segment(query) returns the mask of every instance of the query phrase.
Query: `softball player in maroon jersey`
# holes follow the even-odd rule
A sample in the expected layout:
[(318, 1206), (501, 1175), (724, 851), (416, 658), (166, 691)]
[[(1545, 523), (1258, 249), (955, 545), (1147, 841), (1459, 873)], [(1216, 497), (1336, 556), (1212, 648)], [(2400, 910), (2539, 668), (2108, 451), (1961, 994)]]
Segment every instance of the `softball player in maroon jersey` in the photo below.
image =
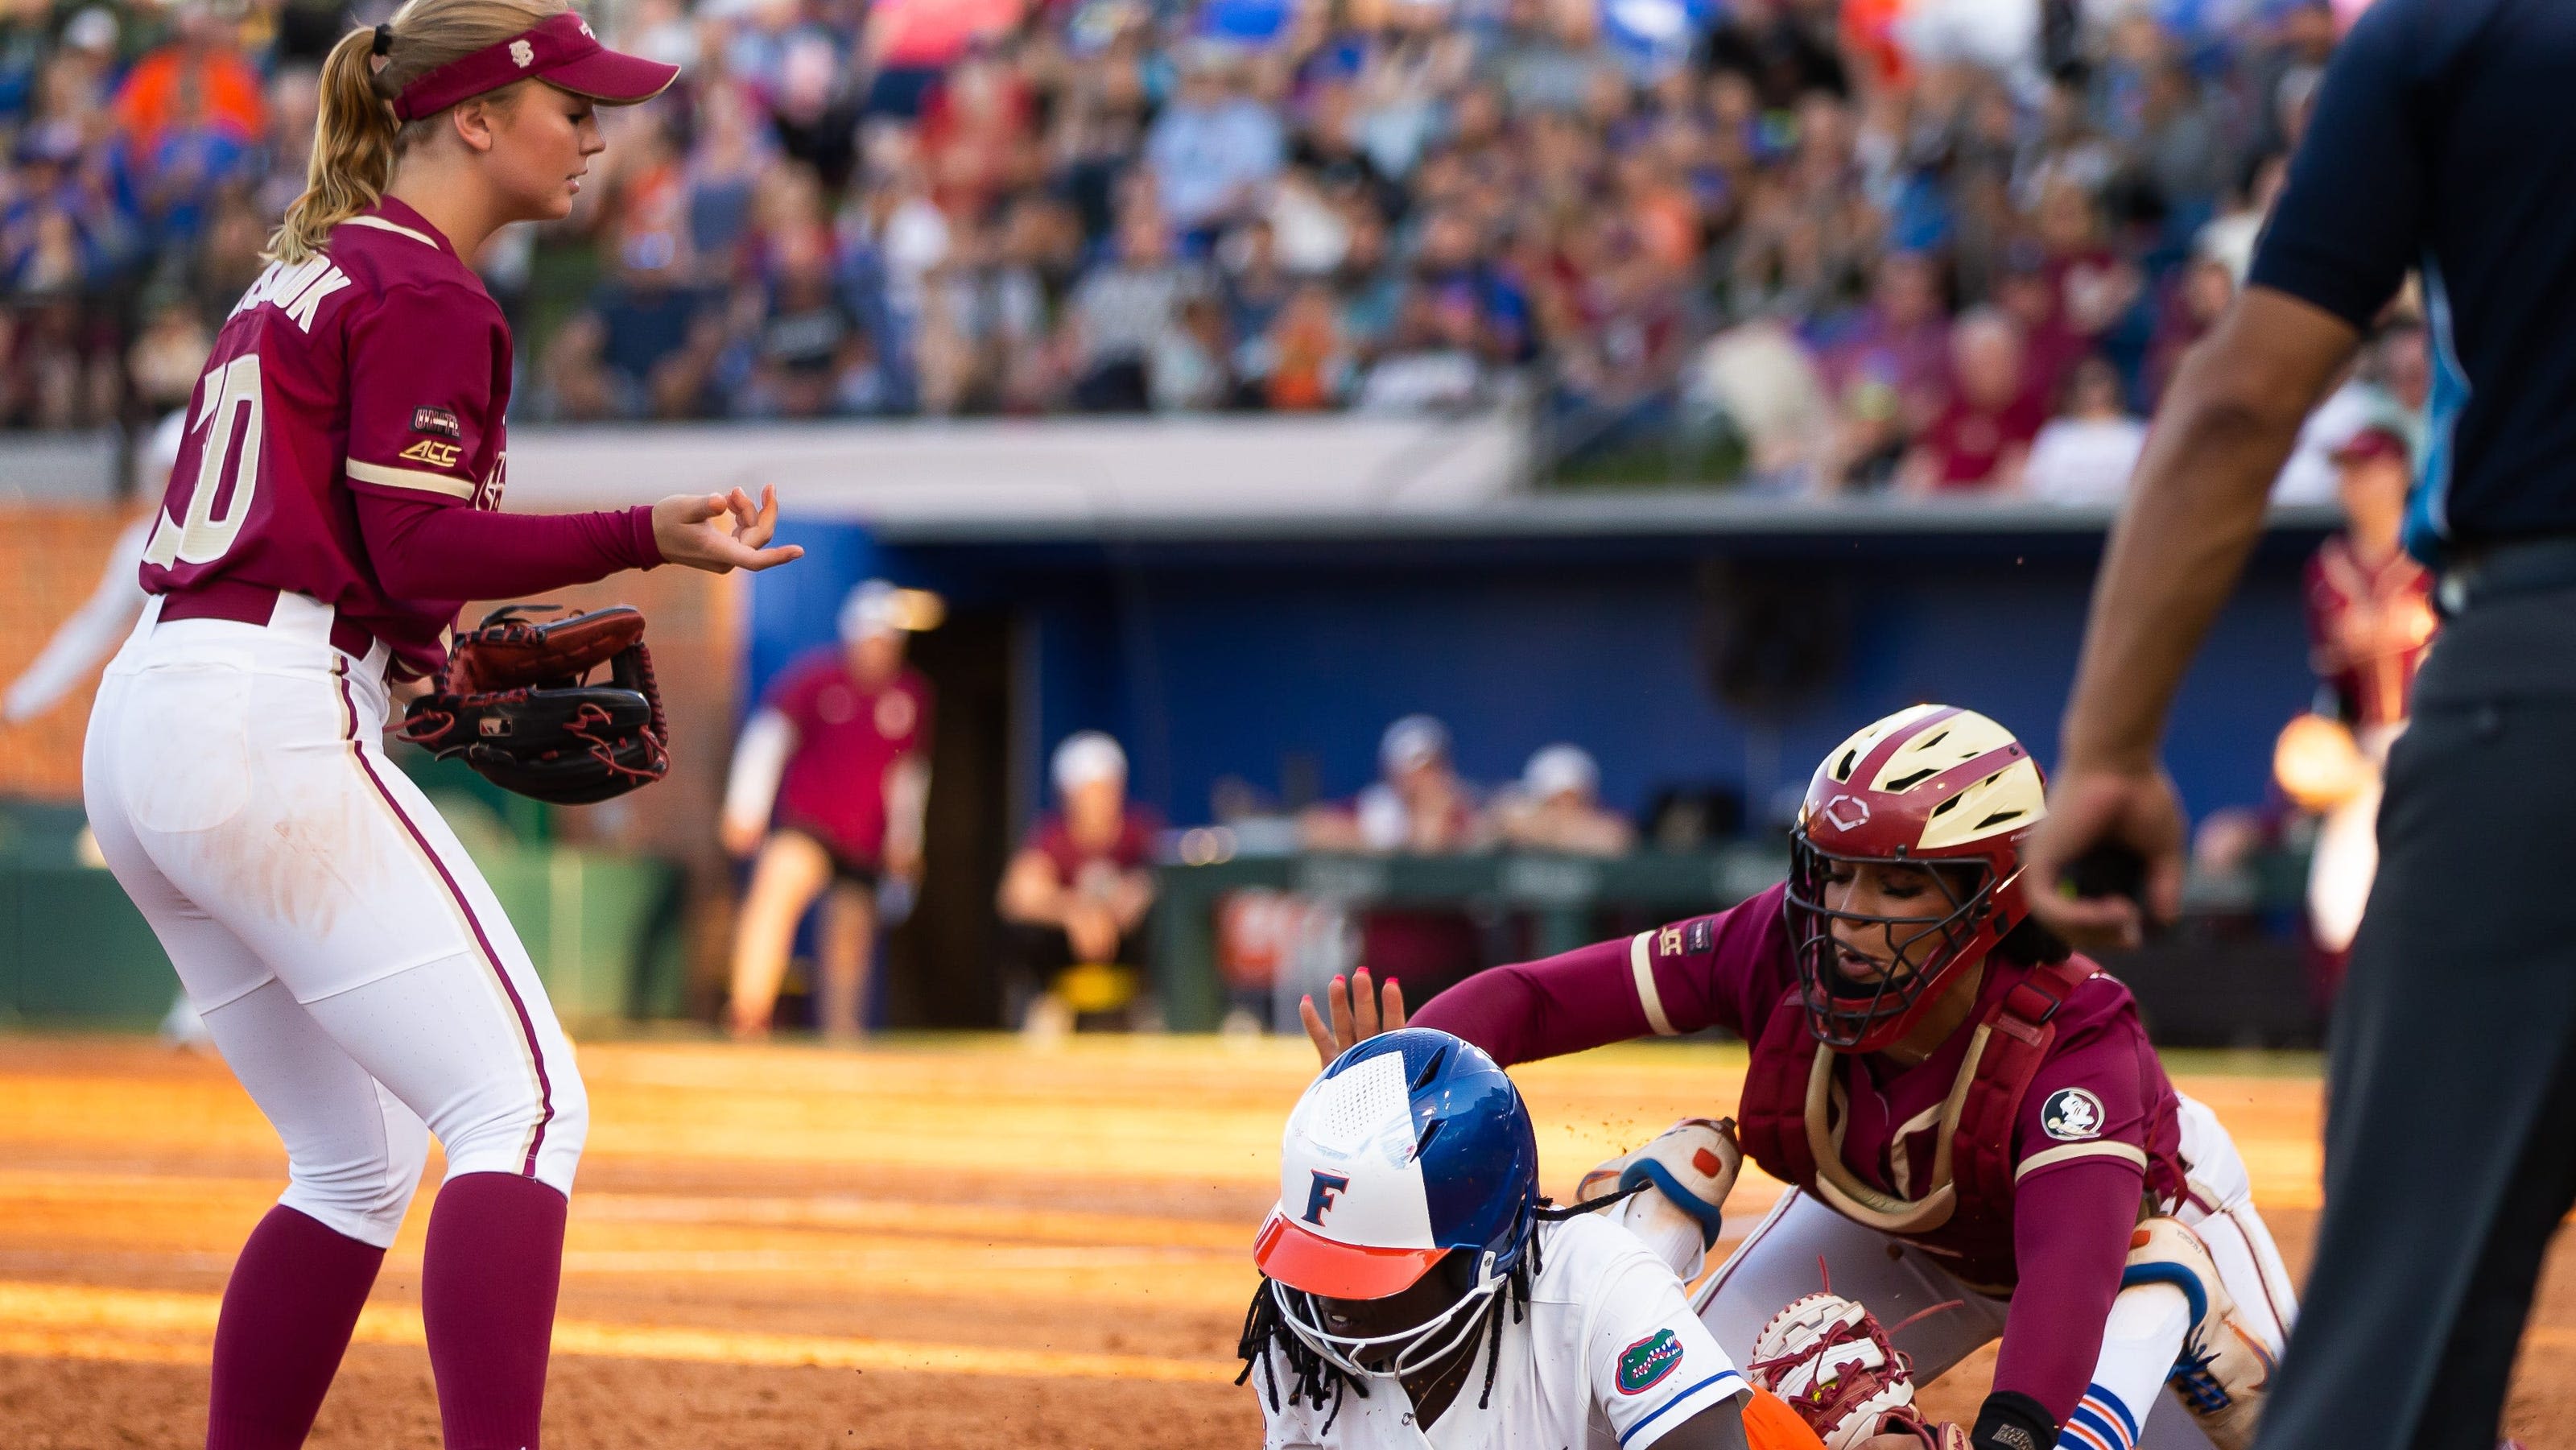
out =
[(226, 1291), (214, 1348), (209, 1444), (215, 1450), (289, 1448), (303, 1442), (436, 1134), (448, 1173), (432, 1212), (420, 1295), (446, 1439), (451, 1450), (523, 1450), (536, 1444), (569, 1189), (586, 1131), (585, 1089), (525, 950), (452, 833), (382, 751), (381, 734), (401, 685), (439, 670), (444, 632), (465, 600), (515, 597), (661, 563), (764, 569), (800, 552), (770, 547), (775, 499), (693, 494), (627, 510), (555, 516), (499, 515), (512, 339), (467, 261), (505, 223), (563, 217), (601, 140), (592, 108), (658, 95), (676, 69), (604, 50), (579, 17), (548, 0), (412, 0), (386, 25), (346, 36), (328, 56), (309, 184), (271, 243), (273, 260), (220, 329), (140, 574), (151, 601), (102, 683), (86, 741), (85, 801), (102, 853), (159, 936), (218, 1047), (285, 1140), (291, 1183), (245, 1245)]

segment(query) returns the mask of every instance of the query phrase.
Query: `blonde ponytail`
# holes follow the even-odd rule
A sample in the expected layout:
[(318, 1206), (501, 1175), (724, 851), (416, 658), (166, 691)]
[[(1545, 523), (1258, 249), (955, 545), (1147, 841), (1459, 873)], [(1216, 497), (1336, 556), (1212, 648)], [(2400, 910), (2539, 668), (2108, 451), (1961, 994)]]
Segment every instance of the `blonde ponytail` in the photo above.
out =
[(396, 161), (408, 148), (432, 135), (446, 112), (401, 123), (391, 102), (414, 79), (453, 61), (509, 39), (568, 7), (564, 0), (408, 0), (389, 21), (390, 40), (381, 69), (376, 64), (377, 31), (352, 30), (331, 49), (321, 68), (318, 118), (304, 193), (290, 206), (264, 253), (270, 259), (295, 265), (318, 253), (334, 226), (376, 205), (392, 180)]

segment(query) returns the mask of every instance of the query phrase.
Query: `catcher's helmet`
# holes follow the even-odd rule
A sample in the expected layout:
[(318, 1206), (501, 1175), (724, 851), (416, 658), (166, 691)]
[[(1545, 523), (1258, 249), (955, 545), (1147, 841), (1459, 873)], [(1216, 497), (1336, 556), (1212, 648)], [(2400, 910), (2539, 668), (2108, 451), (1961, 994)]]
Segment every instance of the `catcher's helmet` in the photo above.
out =
[[(1410, 1027), (1371, 1038), (1343, 1053), (1307, 1090), (1291, 1114), (1283, 1139), (1280, 1201), (1256, 1238), (1254, 1256), (1289, 1330), (1329, 1363), (1351, 1374), (1387, 1379), (1418, 1369), (1465, 1340), (1529, 1248), (1538, 1210), (1537, 1159), (1532, 1121), (1513, 1083), (1483, 1050), (1445, 1032)], [(1335, 1334), (1315, 1301), (1382, 1299), (1408, 1289), (1453, 1251), (1474, 1256), (1459, 1298), (1421, 1324), (1372, 1338)]]
[[(2029, 914), (2021, 879), (2021, 846), (2045, 813), (2045, 777), (2013, 734), (1988, 717), (1954, 707), (1922, 704), (1878, 720), (1833, 749), (1812, 777), (1792, 838), (1792, 870), (1784, 909), (1810, 1026), (1819, 1041), (1841, 1052), (1875, 1052), (1903, 1036), (1939, 996), (1941, 987), (1963, 968), (1978, 961)], [(1838, 865), (1924, 866), (1944, 899), (1937, 913), (1919, 916), (1876, 915), (1835, 908), (1828, 887)], [(1890, 966), (1873, 980), (1856, 981), (1839, 969), (1836, 922), (1884, 930)], [(1927, 941), (1930, 950), (1906, 972), (1901, 966)]]

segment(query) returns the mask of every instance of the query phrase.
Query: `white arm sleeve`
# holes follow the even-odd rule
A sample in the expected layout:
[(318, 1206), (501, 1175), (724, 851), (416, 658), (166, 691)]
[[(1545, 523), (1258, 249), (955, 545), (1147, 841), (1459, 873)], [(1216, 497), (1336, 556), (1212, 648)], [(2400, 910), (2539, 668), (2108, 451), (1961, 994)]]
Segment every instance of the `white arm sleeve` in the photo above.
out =
[(18, 723), (44, 713), (71, 691), (125, 638), (147, 598), (139, 584), (139, 566), (151, 531), (159, 515), (158, 508), (132, 523), (118, 535), (94, 593), (61, 625), (26, 671), (10, 687), (0, 705), (0, 721)]
[(748, 722), (735, 750), (723, 805), (723, 818), (727, 824), (754, 830), (767, 824), (786, 763), (795, 743), (795, 728), (779, 711), (762, 708)]
[(1623, 1450), (1646, 1450), (1669, 1431), (1709, 1407), (1750, 1391), (1746, 1381), (1686, 1303), (1679, 1282), (1639, 1246), (1606, 1281), (1604, 1291), (1593, 1300), (1586, 1334), (1586, 1368), (1595, 1404), (1611, 1425)]

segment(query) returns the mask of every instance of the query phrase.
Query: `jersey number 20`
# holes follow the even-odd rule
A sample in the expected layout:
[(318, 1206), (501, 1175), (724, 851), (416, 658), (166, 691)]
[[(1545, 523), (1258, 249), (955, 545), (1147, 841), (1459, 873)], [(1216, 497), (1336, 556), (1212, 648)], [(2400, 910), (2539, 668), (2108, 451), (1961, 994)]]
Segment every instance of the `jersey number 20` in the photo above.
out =
[[(263, 407), (259, 357), (254, 353), (238, 357), (209, 372), (200, 385), (200, 403), (189, 430), (204, 433), (199, 446), (200, 462), (189, 495), (184, 521), (173, 522), (165, 502), (144, 556), (146, 562), (168, 567), (181, 562), (201, 565), (226, 554), (248, 517), (259, 476)], [(237, 430), (241, 434), (237, 454), (232, 443)]]

